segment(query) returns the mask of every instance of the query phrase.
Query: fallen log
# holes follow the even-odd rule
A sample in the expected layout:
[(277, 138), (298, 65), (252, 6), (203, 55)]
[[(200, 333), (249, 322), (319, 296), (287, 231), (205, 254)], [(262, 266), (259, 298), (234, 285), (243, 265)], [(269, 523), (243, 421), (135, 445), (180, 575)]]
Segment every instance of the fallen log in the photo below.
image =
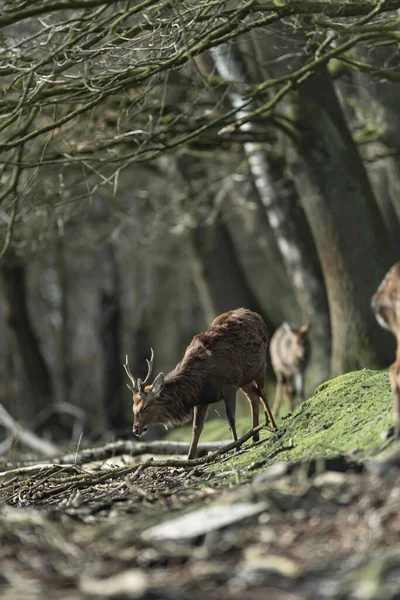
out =
[(41, 438), (29, 430), (20, 425), (6, 410), (0, 403), (0, 425), (1, 425), (12, 433), (13, 441), (18, 441), (33, 450), (33, 451), (46, 457), (53, 457), (60, 453), (60, 448), (51, 442)]
[[(204, 456), (190, 460), (169, 458), (162, 460), (155, 460), (153, 456), (138, 464), (110, 469), (106, 471), (89, 471), (81, 469), (77, 462), (64, 465), (60, 463), (56, 464), (36, 465), (36, 474), (41, 473), (45, 476), (37, 482), (33, 488), (29, 484), (32, 475), (35, 471), (34, 465), (31, 471), (25, 467), (20, 467), (4, 473), (3, 494), (9, 489), (10, 495), (5, 499), (13, 504), (23, 498), (25, 502), (29, 500), (40, 501), (65, 494), (70, 494), (79, 490), (109, 483), (113, 481), (124, 480), (116, 489), (119, 489), (123, 485), (129, 488), (132, 482), (139, 478), (142, 472), (149, 468), (182, 468), (190, 470), (194, 467), (210, 464), (232, 450), (238, 448), (257, 432), (266, 427), (265, 425), (259, 425), (234, 442), (223, 445), (223, 442), (218, 442), (219, 449)], [(164, 442), (161, 446), (164, 450), (168, 447), (186, 451), (189, 445), (181, 442), (176, 443)], [(150, 449), (155, 447), (154, 442), (148, 443), (139, 443), (129, 442), (141, 447), (141, 454), (150, 453)], [(12, 487), (22, 474), (27, 476), (27, 481), (19, 486), (17, 491)], [(112, 448), (117, 444), (119, 450), (124, 442), (120, 443), (109, 444)], [(70, 475), (60, 478), (64, 470)], [(73, 455), (74, 459), (79, 459), (79, 453)], [(94, 448), (95, 452), (102, 449)], [(64, 456), (57, 460), (68, 458)], [(139, 447), (136, 452), (139, 454)], [(203, 443), (203, 447), (208, 445)], [(80, 454), (84, 455), (85, 451)]]
[[(95, 461), (104, 460), (124, 454), (132, 456), (139, 456), (143, 454), (166, 455), (184, 455), (188, 453), (190, 444), (189, 442), (185, 442), (158, 440), (150, 442), (138, 442), (134, 440), (125, 440), (121, 441), (113, 442), (100, 447), (88, 448), (78, 452), (71, 453), (55, 458), (54, 464), (73, 464), (80, 465)], [(222, 440), (221, 441), (206, 443), (200, 443), (198, 447), (198, 456), (204, 456), (221, 448), (231, 441)]]

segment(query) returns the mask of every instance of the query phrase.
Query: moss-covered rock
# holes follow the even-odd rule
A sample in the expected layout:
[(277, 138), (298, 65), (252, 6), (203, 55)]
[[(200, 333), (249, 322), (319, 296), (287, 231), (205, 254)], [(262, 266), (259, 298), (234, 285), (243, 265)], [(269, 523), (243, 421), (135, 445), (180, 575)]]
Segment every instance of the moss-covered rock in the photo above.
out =
[[(271, 441), (252, 448), (248, 453), (231, 456), (230, 463), (233, 468), (245, 467), (265, 459), (295, 462), (316, 458), (330, 457), (355, 451), (362, 455), (375, 452), (382, 446), (381, 432), (393, 424), (392, 401), (388, 372), (366, 370), (351, 372), (324, 383), (317, 388), (314, 395), (306, 401), (290, 416), (281, 420), (278, 435), (262, 431), (262, 437), (268, 437)], [(226, 420), (221, 418), (206, 422), (200, 441), (223, 439), (229, 438)], [(191, 439), (191, 425), (169, 432), (169, 439)], [(241, 435), (250, 429), (250, 416), (238, 420), (238, 434)]]

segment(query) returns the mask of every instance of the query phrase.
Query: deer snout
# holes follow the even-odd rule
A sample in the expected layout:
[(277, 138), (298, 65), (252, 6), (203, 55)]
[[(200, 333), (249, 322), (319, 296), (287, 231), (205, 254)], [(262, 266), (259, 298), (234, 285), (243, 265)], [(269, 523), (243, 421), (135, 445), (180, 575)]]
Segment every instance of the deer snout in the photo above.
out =
[(143, 434), (146, 433), (148, 428), (146, 427), (142, 427), (142, 428), (133, 426), (132, 433), (138, 437), (139, 437)]

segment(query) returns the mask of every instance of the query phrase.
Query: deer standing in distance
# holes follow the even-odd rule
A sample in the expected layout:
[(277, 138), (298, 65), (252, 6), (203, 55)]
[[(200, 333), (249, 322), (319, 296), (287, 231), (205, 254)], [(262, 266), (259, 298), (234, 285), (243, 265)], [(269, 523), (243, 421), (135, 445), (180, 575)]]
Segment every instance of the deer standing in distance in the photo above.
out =
[(393, 397), (394, 415), (394, 435), (395, 439), (399, 439), (400, 435), (400, 262), (396, 262), (385, 276), (371, 300), (371, 305), (379, 324), (383, 327), (393, 332), (396, 337), (397, 342), (396, 361), (391, 365), (389, 373)]
[[(193, 430), (188, 459), (195, 458), (199, 438), (204, 424), (209, 404), (224, 400), (228, 424), (235, 442), (237, 438), (235, 421), (236, 393), (239, 388), (245, 393), (250, 403), (253, 427), (258, 426), (259, 412), (259, 401), (263, 405), (267, 422), (276, 430), (276, 426), (269, 407), (264, 385), (268, 336), (266, 327), (260, 315), (244, 308), (240, 308), (222, 314), (213, 321), (209, 329), (195, 336), (186, 350), (182, 359), (171, 372), (166, 375), (159, 373), (152, 383), (147, 385), (151, 375), (154, 355), (152, 350), (145, 381), (135, 380), (130, 371), (127, 356), (124, 368), (132, 384), (127, 386), (133, 393), (133, 433), (140, 436), (152, 425), (161, 424), (165, 426), (183, 424), (189, 421), (193, 410)], [(253, 441), (260, 440), (257, 432), (253, 437)]]
[(309, 322), (297, 328), (292, 326), (285, 322), (276, 330), (271, 339), (270, 346), (270, 352), (272, 365), (277, 381), (276, 394), (272, 413), (277, 417), (283, 393), (285, 393), (288, 402), (289, 412), (293, 412), (294, 408), (294, 399), (297, 394), (301, 398), (301, 402), (305, 400), (304, 385), (304, 373), (310, 359), (311, 348), (308, 334), (311, 326)]

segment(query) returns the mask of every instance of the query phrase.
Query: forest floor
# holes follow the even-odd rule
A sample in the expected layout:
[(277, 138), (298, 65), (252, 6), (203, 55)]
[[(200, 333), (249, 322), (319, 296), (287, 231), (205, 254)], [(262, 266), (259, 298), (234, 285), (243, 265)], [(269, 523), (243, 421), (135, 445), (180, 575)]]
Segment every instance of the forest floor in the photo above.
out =
[[(387, 374), (369, 371), (346, 374), (319, 387), (317, 392), (280, 425), (278, 435), (263, 429), (260, 443), (247, 442), (237, 451), (209, 455), (190, 462), (179, 456), (161, 460), (148, 454), (133, 457), (123, 444), (110, 447), (107, 458), (93, 460), (96, 452), (81, 451), (74, 456), (45, 463), (1, 465), (0, 479), (0, 597), (5, 600), (47, 598), (73, 599), (82, 598), (127, 598), (149, 600), (212, 600), (255, 599), (284, 600), (317, 599), (392, 600), (400, 598), (400, 445), (384, 441), (381, 434), (392, 425), (392, 404)], [(205, 424), (204, 438), (222, 436), (213, 420)], [(184, 428), (175, 431), (175, 436), (190, 435)], [(226, 423), (219, 421), (226, 438)]]

